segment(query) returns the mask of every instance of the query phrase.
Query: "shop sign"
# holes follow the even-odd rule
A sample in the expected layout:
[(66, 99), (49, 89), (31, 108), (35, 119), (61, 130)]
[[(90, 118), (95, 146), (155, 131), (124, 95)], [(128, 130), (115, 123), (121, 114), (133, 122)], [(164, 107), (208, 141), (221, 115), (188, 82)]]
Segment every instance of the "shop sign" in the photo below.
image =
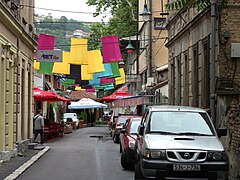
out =
[(62, 62), (62, 51), (60, 50), (37, 50), (37, 54), (36, 61), (39, 62)]

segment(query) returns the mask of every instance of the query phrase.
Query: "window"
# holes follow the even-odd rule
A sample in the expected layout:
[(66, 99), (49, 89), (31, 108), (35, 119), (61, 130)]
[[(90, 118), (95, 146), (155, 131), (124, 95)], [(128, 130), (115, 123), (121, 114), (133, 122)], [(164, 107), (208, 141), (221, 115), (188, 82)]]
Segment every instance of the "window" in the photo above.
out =
[(130, 129), (130, 134), (137, 134), (138, 130), (138, 127), (141, 121), (141, 118), (136, 119), (136, 118), (132, 121)]
[(171, 64), (171, 80), (170, 89), (172, 98), (170, 98), (171, 100), (171, 104), (176, 104), (174, 103), (175, 101), (175, 69), (174, 62), (175, 62), (173, 57)]
[(209, 108), (210, 106), (210, 51), (209, 38), (207, 38), (203, 43), (203, 73), (202, 71), (203, 76), (202, 91), (202, 107), (205, 108)]
[(177, 105), (181, 105), (182, 94), (181, 91), (182, 91), (181, 86), (181, 75), (182, 77), (181, 68), (181, 55), (178, 55), (176, 59), (176, 94), (175, 92), (176, 96), (176, 103)]
[(189, 99), (188, 101), (189, 95), (189, 64), (188, 55), (186, 51), (184, 54), (184, 68), (183, 72), (184, 70), (183, 75), (183, 92), (184, 90), (183, 97), (183, 105), (189, 105), (188, 102), (189, 104)]
[(193, 54), (192, 71), (192, 89), (193, 97), (192, 106), (198, 107), (199, 105), (199, 64), (198, 60), (199, 62), (198, 53), (198, 47), (196, 44), (195, 47), (193, 49)]

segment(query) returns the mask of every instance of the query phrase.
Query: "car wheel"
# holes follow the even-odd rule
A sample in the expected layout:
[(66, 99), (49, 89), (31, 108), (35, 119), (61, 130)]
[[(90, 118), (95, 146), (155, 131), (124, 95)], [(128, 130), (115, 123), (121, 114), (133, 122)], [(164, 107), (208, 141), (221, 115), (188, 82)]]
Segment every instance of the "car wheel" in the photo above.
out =
[(121, 156), (121, 164), (123, 168), (123, 169), (128, 170), (129, 168), (129, 166), (127, 162), (126, 154), (124, 151)]
[(145, 179), (142, 173), (140, 166), (140, 162), (138, 162), (135, 168), (134, 179), (137, 180)]
[(122, 153), (122, 147), (120, 142), (120, 153)]

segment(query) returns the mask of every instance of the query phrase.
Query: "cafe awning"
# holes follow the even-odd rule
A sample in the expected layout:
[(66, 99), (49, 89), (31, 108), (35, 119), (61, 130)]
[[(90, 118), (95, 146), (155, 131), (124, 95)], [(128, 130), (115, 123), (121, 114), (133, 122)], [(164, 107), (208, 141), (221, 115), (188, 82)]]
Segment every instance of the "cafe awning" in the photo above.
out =
[(117, 91), (112, 94), (108, 96), (106, 96), (100, 99), (101, 102), (105, 101), (108, 102), (112, 102), (116, 100), (118, 100), (124, 98), (126, 98), (134, 96), (125, 91)]
[(124, 98), (114, 101), (114, 106), (117, 107), (135, 106), (140, 105), (148, 104), (149, 102), (149, 97), (144, 95), (136, 95), (138, 96), (133, 96)]

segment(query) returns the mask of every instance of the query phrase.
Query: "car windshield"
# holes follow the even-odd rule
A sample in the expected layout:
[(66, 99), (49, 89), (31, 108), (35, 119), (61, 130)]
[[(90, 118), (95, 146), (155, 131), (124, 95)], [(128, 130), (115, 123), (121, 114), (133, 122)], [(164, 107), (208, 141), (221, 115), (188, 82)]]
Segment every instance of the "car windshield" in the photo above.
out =
[(130, 129), (130, 134), (137, 134), (138, 130), (138, 126), (140, 125), (141, 119), (142, 118), (136, 118), (132, 121)]
[(123, 123), (124, 124), (129, 117), (125, 116), (127, 117), (125, 117), (121, 116), (123, 117), (118, 117), (118, 121), (117, 119), (118, 123), (118, 124)]
[(149, 130), (150, 133), (170, 134), (185, 135), (209, 135), (209, 136), (213, 135), (213, 131), (210, 122), (209, 118), (204, 113), (192, 112), (173, 112), (169, 111), (171, 112), (152, 112), (150, 119), (150, 123)]
[(64, 115), (64, 119), (71, 118), (77, 118), (77, 115), (74, 113), (65, 113)]

